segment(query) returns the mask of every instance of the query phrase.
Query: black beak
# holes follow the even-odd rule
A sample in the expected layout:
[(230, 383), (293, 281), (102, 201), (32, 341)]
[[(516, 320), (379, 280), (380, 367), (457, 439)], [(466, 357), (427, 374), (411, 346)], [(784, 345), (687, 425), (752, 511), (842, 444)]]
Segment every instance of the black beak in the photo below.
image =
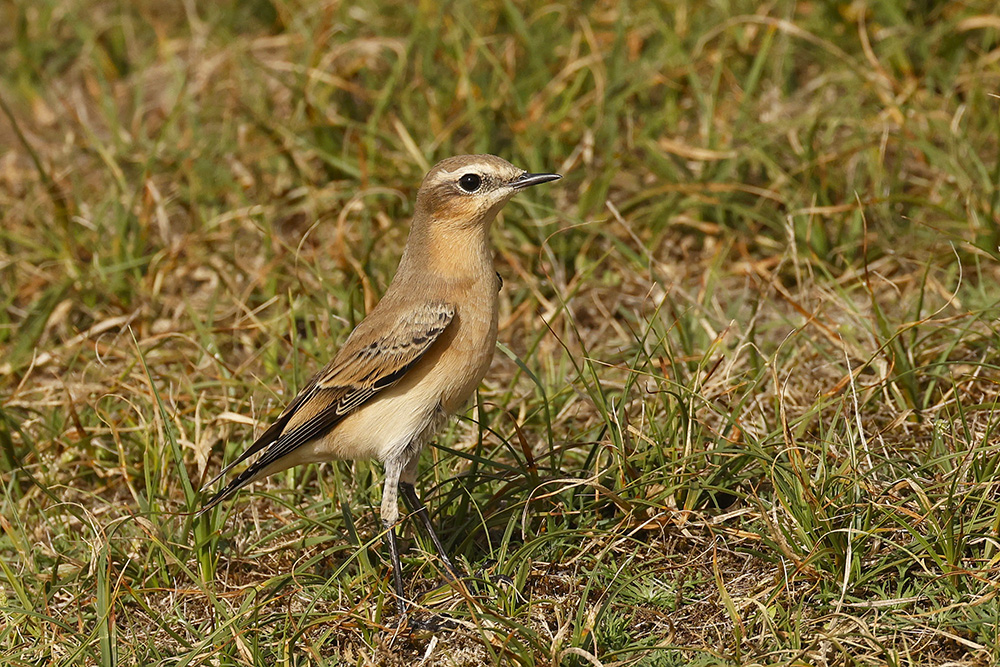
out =
[(521, 190), (533, 186), (557, 180), (563, 177), (559, 174), (553, 173), (524, 173), (508, 185), (515, 190)]

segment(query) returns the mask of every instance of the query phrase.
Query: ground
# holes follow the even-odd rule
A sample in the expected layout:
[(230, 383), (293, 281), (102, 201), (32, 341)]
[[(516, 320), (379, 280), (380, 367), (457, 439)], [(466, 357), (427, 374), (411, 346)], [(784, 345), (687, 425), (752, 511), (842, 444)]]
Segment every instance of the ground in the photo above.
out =
[[(6, 4), (0, 29), (0, 654), (9, 665), (990, 665), (1000, 660), (1000, 362), (1000, 21), (992, 3), (649, 2), (301, 3), (278, 1), (175, 3), (39, 0)], [(495, 225), (496, 266), (504, 281), (498, 352), (473, 406), (424, 453), (418, 487), (465, 578), (450, 586), (422, 535), (407, 526), (404, 581), (417, 604), (401, 629), (378, 522), (380, 466), (367, 461), (310, 466), (277, 475), (199, 519), (200, 487), (259, 434), (384, 292), (400, 255), (420, 178), (436, 159), (471, 152), (493, 152), (530, 171), (560, 171), (564, 180), (517, 196)]]

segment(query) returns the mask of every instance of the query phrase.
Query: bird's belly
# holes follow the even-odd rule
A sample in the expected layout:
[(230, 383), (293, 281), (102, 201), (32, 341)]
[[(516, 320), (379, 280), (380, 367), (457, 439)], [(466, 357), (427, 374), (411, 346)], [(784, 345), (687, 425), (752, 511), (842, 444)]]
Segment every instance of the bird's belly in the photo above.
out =
[(440, 419), (437, 415), (439, 404), (430, 386), (415, 386), (404, 392), (393, 391), (395, 387), (386, 390), (346, 417), (331, 432), (307, 445), (315, 451), (318, 460), (341, 459), (373, 459), (386, 460), (426, 433)]

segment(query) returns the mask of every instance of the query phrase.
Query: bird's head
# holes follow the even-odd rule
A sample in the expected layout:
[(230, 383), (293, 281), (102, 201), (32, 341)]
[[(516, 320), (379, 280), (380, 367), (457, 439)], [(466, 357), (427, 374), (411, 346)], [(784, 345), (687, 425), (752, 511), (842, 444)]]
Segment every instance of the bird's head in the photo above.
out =
[(519, 191), (529, 187), (561, 178), (557, 173), (529, 173), (496, 156), (483, 154), (454, 156), (443, 160), (433, 167), (425, 177), (418, 192), (416, 213), (418, 218), (425, 217), (431, 225), (444, 225), (462, 228), (489, 225), (506, 202)]

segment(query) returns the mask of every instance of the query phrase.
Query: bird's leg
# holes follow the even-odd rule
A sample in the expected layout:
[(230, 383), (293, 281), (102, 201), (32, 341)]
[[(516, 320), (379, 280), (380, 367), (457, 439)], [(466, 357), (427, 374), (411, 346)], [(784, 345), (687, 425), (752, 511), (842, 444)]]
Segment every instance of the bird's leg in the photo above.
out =
[(456, 581), (458, 577), (454, 566), (445, 551), (434, 529), (426, 508), (415, 492), (412, 482), (406, 481), (400, 481), (399, 488), (405, 501), (420, 519), (441, 559), (445, 566), (446, 577), (451, 581)]
[(397, 490), (402, 466), (399, 461), (388, 461), (385, 466), (386, 475), (381, 506), (381, 518), (386, 534), (389, 547), (395, 592), (397, 596), (400, 616), (405, 619), (407, 603), (404, 593), (401, 572), (401, 567), (396, 532), (396, 525), (399, 519), (398, 496)]
[(405, 502), (411, 511), (416, 512), (445, 567), (446, 577), (451, 581), (458, 581), (457, 572), (435, 531), (427, 510), (424, 504), (416, 494), (414, 485), (417, 477), (419, 457), (419, 449), (411, 455), (411, 456), (404, 466), (400, 476), (399, 488)]

